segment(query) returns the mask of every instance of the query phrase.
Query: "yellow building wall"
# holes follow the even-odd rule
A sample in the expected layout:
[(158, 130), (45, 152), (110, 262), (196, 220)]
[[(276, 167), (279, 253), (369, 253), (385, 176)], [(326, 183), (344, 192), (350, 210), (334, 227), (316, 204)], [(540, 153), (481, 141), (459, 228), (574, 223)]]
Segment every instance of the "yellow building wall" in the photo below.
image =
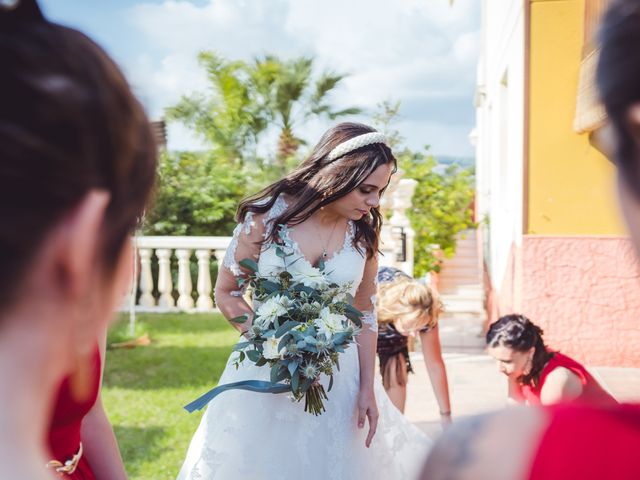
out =
[(529, 152), (528, 201), (528, 222), (525, 233), (553, 235), (621, 235), (625, 232), (615, 204), (613, 167), (589, 144), (587, 135), (578, 135), (573, 128), (584, 25), (584, 0), (533, 0), (531, 4), (530, 57)]

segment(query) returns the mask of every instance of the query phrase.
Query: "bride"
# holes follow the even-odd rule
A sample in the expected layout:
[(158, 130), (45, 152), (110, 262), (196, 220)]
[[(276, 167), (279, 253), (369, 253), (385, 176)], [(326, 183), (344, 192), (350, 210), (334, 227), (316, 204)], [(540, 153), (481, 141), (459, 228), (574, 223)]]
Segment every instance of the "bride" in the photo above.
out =
[[(416, 477), (432, 441), (403, 417), (390, 401), (379, 381), (374, 379), (377, 332), (375, 306), (378, 244), (382, 218), (379, 208), (379, 201), (396, 169), (396, 161), (382, 134), (367, 126), (355, 123), (341, 123), (325, 133), (308, 158), (289, 175), (242, 202), (238, 210), (238, 224), (218, 275), (215, 291), (217, 305), (228, 320), (246, 314), (250, 320), (243, 324), (231, 323), (243, 335), (247, 335), (253, 313), (238, 287), (238, 279), (247, 274), (238, 264), (244, 258), (255, 258), (260, 270), (271, 268), (279, 260), (272, 245), (278, 241), (278, 225), (286, 225), (299, 260), (295, 264), (307, 269), (323, 261), (329, 279), (336, 283), (350, 285), (355, 307), (364, 313), (363, 328), (357, 337), (357, 346), (353, 345), (340, 355), (340, 371), (334, 375), (334, 384), (325, 403), (326, 411), (317, 417), (305, 412), (303, 403), (293, 402), (287, 394), (256, 393), (237, 390), (227, 391), (211, 401), (192, 440), (178, 479), (306, 479), (402, 479)], [(246, 361), (236, 368), (237, 351), (231, 357), (219, 381), (220, 385), (243, 380), (269, 380), (270, 369), (255, 366)]]

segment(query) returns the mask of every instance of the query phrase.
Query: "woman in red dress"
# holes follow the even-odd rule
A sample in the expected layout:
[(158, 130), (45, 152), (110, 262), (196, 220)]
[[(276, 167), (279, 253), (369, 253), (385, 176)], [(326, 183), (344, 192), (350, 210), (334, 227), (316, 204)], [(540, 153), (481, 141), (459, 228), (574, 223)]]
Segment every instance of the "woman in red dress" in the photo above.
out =
[(97, 346), (130, 283), (132, 253), (130, 235), (142, 213), (155, 178), (156, 150), (148, 120), (115, 63), (94, 43), (80, 32), (46, 21), (34, 0), (0, 0), (0, 323), (0, 478), (11, 480), (125, 478), (112, 432), (98, 399), (103, 354)]
[(547, 405), (569, 401), (597, 404), (617, 404), (615, 400), (580, 363), (561, 353), (552, 351), (544, 344), (542, 329), (533, 323), (523, 315), (511, 314), (502, 317), (491, 325), (486, 335), (487, 351), (497, 362), (499, 370), (507, 377), (509, 398), (512, 402), (533, 405)]

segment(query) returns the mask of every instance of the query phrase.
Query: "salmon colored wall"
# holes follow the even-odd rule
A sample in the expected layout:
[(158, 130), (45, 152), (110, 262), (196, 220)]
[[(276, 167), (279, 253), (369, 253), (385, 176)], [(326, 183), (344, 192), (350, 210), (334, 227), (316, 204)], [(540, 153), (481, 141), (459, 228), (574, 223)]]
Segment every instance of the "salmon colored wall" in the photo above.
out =
[(618, 217), (610, 213), (615, 210), (613, 183), (613, 169), (599, 153), (589, 145), (588, 136), (575, 134), (573, 127), (584, 27), (584, 0), (542, 1), (531, 2), (529, 137), (529, 149), (528, 206), (529, 221), (524, 233), (564, 235), (624, 235), (624, 229)]
[[(622, 237), (561, 237), (530, 235), (524, 237), (521, 249), (512, 249), (512, 261), (522, 267), (521, 276), (506, 274), (504, 283), (499, 294), (499, 315), (515, 312), (524, 314), (545, 330), (545, 339), (549, 345), (591, 366), (623, 366), (640, 367), (640, 271), (630, 241)], [(522, 293), (521, 301), (514, 300), (513, 291)]]

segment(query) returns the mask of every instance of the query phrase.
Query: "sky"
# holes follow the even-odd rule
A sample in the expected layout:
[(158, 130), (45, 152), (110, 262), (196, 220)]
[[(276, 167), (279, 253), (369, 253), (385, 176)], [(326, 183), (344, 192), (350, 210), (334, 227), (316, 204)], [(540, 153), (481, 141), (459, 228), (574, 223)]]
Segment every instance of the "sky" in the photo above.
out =
[[(418, 149), (428, 144), (433, 154), (466, 157), (475, 155), (468, 136), (475, 123), (473, 100), (480, 36), (480, 3), (476, 0), (429, 0), (144, 0), (39, 0), (44, 12), (52, 20), (80, 29), (96, 40), (120, 65), (152, 118), (160, 119), (165, 108), (174, 104), (184, 95), (207, 90), (206, 74), (197, 65), (196, 54), (203, 50), (213, 50), (230, 59), (250, 59), (269, 53), (285, 58), (307, 55), (315, 55), (318, 71), (327, 69), (349, 75), (332, 95), (332, 104), (338, 108), (357, 106), (364, 109), (364, 114), (348, 118), (370, 124), (377, 105), (386, 100), (401, 102), (400, 117), (395, 125), (411, 148)], [(195, 149), (204, 147), (199, 139), (180, 124), (171, 124), (169, 130), (169, 149)], [(298, 127), (301, 135), (313, 144), (331, 124), (329, 120), (314, 120)], [(275, 136), (261, 148), (275, 148)]]

